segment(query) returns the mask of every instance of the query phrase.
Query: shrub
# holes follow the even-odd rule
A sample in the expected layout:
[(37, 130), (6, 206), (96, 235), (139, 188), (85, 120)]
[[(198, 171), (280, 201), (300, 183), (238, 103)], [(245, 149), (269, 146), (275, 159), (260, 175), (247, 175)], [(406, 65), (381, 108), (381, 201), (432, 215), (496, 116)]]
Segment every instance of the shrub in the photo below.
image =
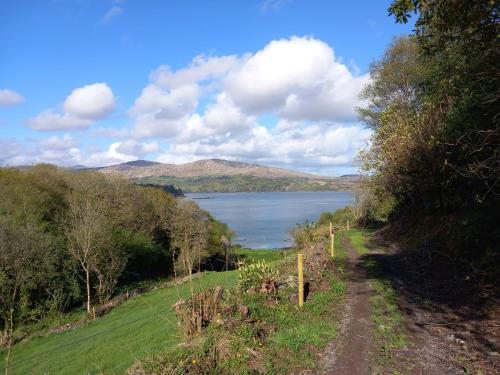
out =
[(292, 237), (293, 237), (296, 248), (302, 250), (307, 249), (312, 246), (315, 242), (317, 238), (316, 225), (315, 223), (310, 223), (306, 221), (306, 222), (302, 224), (298, 224), (291, 232)]
[(339, 225), (344, 226), (348, 219), (352, 224), (354, 220), (354, 214), (353, 209), (350, 205), (341, 209), (339, 209), (333, 212), (322, 212), (318, 221), (318, 225), (326, 225), (330, 223)]
[(239, 271), (238, 282), (238, 287), (241, 291), (248, 292), (255, 292), (272, 293), (276, 291), (276, 286), (279, 275), (278, 271), (262, 260), (262, 261), (242, 267)]

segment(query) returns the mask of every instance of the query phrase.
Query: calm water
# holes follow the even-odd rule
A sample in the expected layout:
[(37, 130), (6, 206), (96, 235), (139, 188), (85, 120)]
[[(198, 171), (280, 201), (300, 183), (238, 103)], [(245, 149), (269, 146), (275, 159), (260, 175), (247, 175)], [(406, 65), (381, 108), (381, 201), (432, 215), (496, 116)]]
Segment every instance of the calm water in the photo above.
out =
[[(317, 220), (322, 211), (333, 211), (353, 203), (354, 195), (350, 192), (266, 192), (264, 193), (191, 193), (186, 195), (195, 200), (200, 207), (208, 211), (216, 218), (228, 224), (236, 233), (236, 238), (233, 242), (248, 248), (278, 248), (292, 245), (289, 232), (297, 223), (302, 223), (306, 220), (311, 221)], [(197, 198), (211, 198), (209, 199), (195, 199)]]

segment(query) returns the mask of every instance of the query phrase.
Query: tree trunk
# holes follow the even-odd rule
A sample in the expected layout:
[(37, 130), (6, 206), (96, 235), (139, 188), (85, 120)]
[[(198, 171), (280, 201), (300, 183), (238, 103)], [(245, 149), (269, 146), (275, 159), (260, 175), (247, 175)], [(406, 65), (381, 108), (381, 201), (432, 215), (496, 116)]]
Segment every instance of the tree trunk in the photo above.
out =
[(85, 269), (86, 277), (87, 299), (87, 314), (90, 314), (91, 310), (90, 302), (91, 300), (90, 287), (90, 277), (89, 270), (87, 269)]

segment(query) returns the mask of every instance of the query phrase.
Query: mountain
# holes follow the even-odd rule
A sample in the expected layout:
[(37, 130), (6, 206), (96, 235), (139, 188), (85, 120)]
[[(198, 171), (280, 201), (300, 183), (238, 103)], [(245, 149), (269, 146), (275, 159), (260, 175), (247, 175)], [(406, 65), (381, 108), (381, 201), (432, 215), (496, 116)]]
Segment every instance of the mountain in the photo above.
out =
[(130, 179), (139, 184), (166, 187), (174, 187), (185, 192), (250, 192), (273, 191), (341, 191), (352, 190), (357, 180), (351, 176), (341, 177), (331, 177), (319, 176), (302, 172), (254, 164), (217, 159), (208, 159), (180, 165), (160, 163), (140, 160), (99, 168), (98, 170), (107, 174), (118, 174)]
[(202, 177), (229, 176), (242, 175), (256, 177), (274, 178), (283, 177), (294, 177), (310, 179), (325, 179), (325, 177), (321, 177), (306, 173), (279, 168), (270, 167), (253, 164), (217, 159), (207, 159), (185, 164), (178, 165), (174, 164), (166, 164), (141, 160), (124, 163), (101, 168), (99, 170), (104, 173), (118, 173), (128, 178), (138, 178), (158, 176), (165, 176), (185, 178), (188, 177)]

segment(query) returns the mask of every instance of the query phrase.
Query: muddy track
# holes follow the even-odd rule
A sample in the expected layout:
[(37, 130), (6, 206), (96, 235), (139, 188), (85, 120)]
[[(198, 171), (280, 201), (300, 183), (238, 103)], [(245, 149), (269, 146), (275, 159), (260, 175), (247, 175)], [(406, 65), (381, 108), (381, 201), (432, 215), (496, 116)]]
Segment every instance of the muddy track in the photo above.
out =
[(346, 268), (348, 285), (347, 290), (346, 303), (342, 312), (341, 317), (339, 337), (329, 345), (325, 350), (324, 357), (325, 361), (324, 366), (325, 370), (325, 374), (348, 375), (361, 374), (359, 375), (370, 374), (370, 354), (372, 351), (372, 340), (373, 336), (372, 327), (370, 297), (372, 292), (370, 288), (366, 272), (362, 266), (358, 252), (352, 246), (348, 237), (344, 235), (343, 242), (343, 246), (347, 251)]

